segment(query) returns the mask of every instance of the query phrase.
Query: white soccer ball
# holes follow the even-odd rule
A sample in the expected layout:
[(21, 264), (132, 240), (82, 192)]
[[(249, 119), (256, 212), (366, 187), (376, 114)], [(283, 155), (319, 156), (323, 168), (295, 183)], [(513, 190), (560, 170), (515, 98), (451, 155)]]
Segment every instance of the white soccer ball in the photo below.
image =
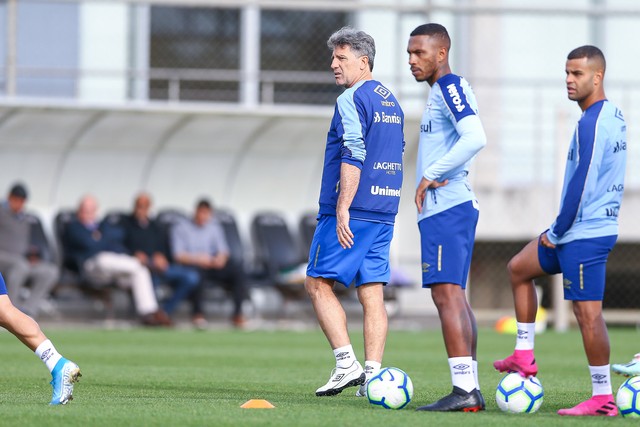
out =
[(523, 378), (519, 373), (509, 373), (499, 382), (496, 392), (496, 402), (500, 409), (505, 412), (516, 413), (532, 413), (537, 411), (543, 402), (544, 391), (540, 381), (535, 377)]
[(640, 418), (640, 376), (633, 376), (635, 377), (628, 378), (619, 388), (616, 395), (616, 404), (623, 417), (636, 418)]
[(413, 395), (413, 385), (411, 379), (403, 370), (393, 367), (382, 368), (379, 373), (368, 381), (366, 389), (367, 397), (371, 404), (382, 407), (386, 409), (402, 409), (408, 405)]

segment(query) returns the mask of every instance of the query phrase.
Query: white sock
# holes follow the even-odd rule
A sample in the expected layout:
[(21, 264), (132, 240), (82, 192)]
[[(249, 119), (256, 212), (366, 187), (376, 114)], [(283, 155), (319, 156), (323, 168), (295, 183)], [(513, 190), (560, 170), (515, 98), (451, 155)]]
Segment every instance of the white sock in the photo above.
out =
[(367, 361), (369, 360), (365, 361), (365, 365), (364, 369), (366, 378), (365, 380), (367, 381), (371, 378), (379, 373), (381, 367), (381, 363), (374, 361)]
[(352, 346), (353, 345), (347, 345), (333, 350), (336, 361), (336, 367), (345, 368), (351, 366), (356, 359)]
[(480, 387), (478, 377), (478, 363), (476, 360), (472, 360), (472, 366), (474, 375), (474, 379), (476, 384), (476, 389), (480, 391)]
[(592, 384), (592, 396), (601, 395), (612, 395), (612, 388), (610, 380), (610, 366), (608, 363), (607, 365), (597, 366), (589, 366), (591, 376)]
[(472, 356), (466, 356), (464, 357), (453, 357), (448, 359), (453, 386), (456, 386), (468, 392), (472, 391), (475, 388), (476, 384), (472, 367)]
[(44, 341), (36, 348), (35, 353), (46, 365), (50, 372), (52, 372), (55, 366), (62, 357), (57, 351), (51, 341), (47, 339)]
[(517, 322), (517, 332), (516, 343), (515, 350), (534, 350), (535, 327), (535, 323), (525, 323)]

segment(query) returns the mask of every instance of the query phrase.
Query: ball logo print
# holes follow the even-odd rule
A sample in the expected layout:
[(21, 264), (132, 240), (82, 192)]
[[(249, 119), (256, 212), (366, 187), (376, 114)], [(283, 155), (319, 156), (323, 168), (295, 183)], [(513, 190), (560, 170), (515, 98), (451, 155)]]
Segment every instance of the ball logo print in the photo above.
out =
[(499, 382), (496, 392), (496, 401), (499, 408), (504, 412), (517, 413), (532, 413), (537, 411), (543, 403), (544, 390), (538, 378), (534, 377), (525, 378), (517, 373), (509, 373)]
[(382, 407), (386, 409), (401, 409), (407, 406), (411, 400), (413, 395), (413, 385), (411, 379), (403, 370), (393, 367), (388, 367), (382, 369), (379, 373), (368, 381), (366, 391), (369, 402), (373, 405)]
[(640, 418), (640, 376), (635, 376), (626, 380), (619, 388), (616, 394), (616, 404), (623, 417), (636, 418)]

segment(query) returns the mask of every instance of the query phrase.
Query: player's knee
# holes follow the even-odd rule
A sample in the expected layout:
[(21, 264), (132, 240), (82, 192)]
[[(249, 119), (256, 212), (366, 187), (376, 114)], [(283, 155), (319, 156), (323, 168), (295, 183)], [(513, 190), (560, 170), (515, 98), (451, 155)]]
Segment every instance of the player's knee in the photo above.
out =
[(573, 311), (577, 321), (582, 326), (588, 326), (601, 323), (603, 321), (602, 314), (602, 310), (597, 308), (592, 305), (582, 304), (579, 302), (574, 302), (573, 307)]
[(520, 256), (516, 255), (516, 256), (512, 257), (508, 263), (507, 266), (508, 273), (512, 283), (521, 281), (526, 279), (526, 271), (525, 264)]
[(449, 284), (437, 284), (431, 286), (431, 292), (434, 303), (438, 309), (446, 309), (450, 307), (464, 306), (464, 301), (461, 297), (461, 294), (464, 295), (461, 288), (457, 285)]

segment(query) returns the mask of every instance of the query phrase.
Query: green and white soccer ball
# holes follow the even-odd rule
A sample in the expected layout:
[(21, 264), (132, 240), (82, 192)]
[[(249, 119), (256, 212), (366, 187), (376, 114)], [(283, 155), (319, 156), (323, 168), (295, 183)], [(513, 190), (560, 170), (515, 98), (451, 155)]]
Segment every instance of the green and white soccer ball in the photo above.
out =
[(619, 388), (616, 395), (616, 404), (623, 417), (636, 418), (640, 418), (640, 376), (633, 376), (635, 377), (628, 378)]
[(543, 402), (544, 391), (540, 381), (535, 377), (523, 378), (519, 373), (508, 373), (499, 383), (496, 390), (496, 401), (499, 408), (504, 412), (517, 413), (531, 413), (535, 412), (539, 409)]
[(411, 400), (413, 395), (413, 385), (411, 379), (403, 370), (393, 367), (382, 368), (379, 373), (368, 381), (366, 390), (367, 398), (371, 404), (382, 407), (386, 409), (401, 409), (407, 406)]

